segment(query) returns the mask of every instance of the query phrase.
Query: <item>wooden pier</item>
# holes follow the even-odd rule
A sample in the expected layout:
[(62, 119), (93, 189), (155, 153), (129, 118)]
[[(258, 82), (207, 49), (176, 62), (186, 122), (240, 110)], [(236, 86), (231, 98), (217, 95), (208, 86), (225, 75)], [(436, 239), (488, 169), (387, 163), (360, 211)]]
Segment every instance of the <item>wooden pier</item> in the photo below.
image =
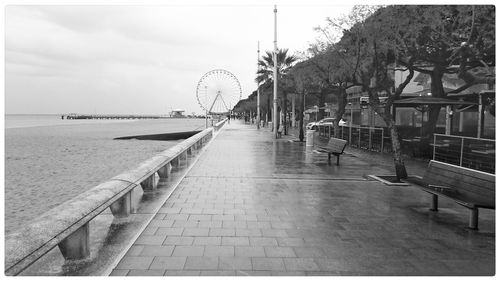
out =
[(79, 114), (69, 113), (71, 114), (63, 115), (62, 114), (61, 119), (158, 119), (171, 118), (170, 116), (162, 115), (133, 115), (129, 114), (125, 115), (113, 114)]

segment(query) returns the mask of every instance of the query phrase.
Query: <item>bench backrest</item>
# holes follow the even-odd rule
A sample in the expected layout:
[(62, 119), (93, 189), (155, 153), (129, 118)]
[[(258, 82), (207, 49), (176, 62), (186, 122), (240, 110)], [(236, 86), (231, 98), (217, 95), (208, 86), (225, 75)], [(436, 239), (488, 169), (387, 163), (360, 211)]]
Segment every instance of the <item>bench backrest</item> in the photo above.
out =
[(343, 153), (344, 150), (348, 141), (336, 138), (330, 138), (330, 139), (326, 147), (328, 150), (333, 151), (337, 153)]
[(471, 201), (478, 204), (491, 207), (495, 207), (495, 175), (471, 169), (437, 161), (431, 160), (429, 164), (423, 179), (427, 184), (448, 186), (453, 188), (463, 196), (470, 198)]

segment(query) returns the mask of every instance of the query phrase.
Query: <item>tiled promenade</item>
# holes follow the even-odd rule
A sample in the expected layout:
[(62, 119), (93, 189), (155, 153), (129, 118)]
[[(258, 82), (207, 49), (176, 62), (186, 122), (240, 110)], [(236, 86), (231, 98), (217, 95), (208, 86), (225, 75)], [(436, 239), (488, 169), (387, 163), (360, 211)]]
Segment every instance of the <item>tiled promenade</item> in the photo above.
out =
[(467, 210), (453, 202), (442, 199), (439, 213), (429, 213), (430, 196), (413, 186), (388, 186), (365, 177), (370, 174), (393, 174), (391, 170), (350, 153), (341, 157), (340, 166), (326, 164), (327, 155), (306, 151), (304, 143), (291, 142), (289, 136), (275, 141), (266, 127), (258, 131), (252, 126), (232, 121), (219, 134), (113, 271), (112, 275), (375, 275), (493, 275), (495, 271), (495, 211), (481, 210), (479, 220), (480, 230), (475, 232), (466, 229), (468, 218)]

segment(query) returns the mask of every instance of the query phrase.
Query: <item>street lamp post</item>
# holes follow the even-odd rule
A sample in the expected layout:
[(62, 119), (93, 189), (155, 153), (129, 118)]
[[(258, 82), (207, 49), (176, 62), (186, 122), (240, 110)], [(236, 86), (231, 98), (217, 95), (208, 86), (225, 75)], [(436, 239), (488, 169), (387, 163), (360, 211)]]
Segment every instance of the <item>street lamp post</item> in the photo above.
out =
[[(257, 129), (260, 129), (260, 88), (260, 83), (261, 82), (257, 81)], [(257, 54), (258, 54), (257, 61), (257, 69), (259, 72), (259, 68), (260, 50), (260, 45), (258, 41), (258, 45)]]
[(274, 61), (273, 78), (274, 82), (273, 89), (273, 132), (275, 136), (276, 140), (278, 138), (278, 134), (277, 134), (279, 118), (278, 112), (277, 89), (277, 51), (278, 53), (277, 46), (277, 9), (275, 4), (274, 9), (274, 46), (273, 61)]
[(349, 131), (349, 145), (351, 145), (352, 126), (353, 122), (353, 105), (350, 101), (348, 104), (350, 105), (350, 114)]

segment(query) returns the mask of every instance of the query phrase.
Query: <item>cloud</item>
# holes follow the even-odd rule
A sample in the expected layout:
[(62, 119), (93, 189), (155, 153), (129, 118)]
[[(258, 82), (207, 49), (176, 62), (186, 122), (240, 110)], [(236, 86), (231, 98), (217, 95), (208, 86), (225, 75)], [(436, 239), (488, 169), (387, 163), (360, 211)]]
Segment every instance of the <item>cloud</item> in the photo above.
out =
[[(41, 113), (88, 112), (96, 109), (101, 112), (128, 113), (130, 109), (138, 113), (164, 113), (168, 105), (174, 108), (183, 108), (190, 112), (201, 112), (196, 99), (196, 85), (201, 76), (212, 69), (221, 68), (229, 70), (239, 78), (243, 91), (243, 97), (248, 96), (256, 87), (254, 80), (257, 60), (256, 41), (261, 40), (261, 51), (273, 49), (273, 16), (271, 6), (232, 7), (228, 6), (7, 6), (6, 11), (5, 38), (6, 113)], [(292, 52), (306, 46), (314, 26), (321, 24), (326, 16), (331, 15), (322, 8), (284, 7), (280, 10), (278, 27), (280, 47), (289, 47)], [(39, 103), (22, 102), (27, 99)], [(120, 96), (120, 103), (115, 102)]]

